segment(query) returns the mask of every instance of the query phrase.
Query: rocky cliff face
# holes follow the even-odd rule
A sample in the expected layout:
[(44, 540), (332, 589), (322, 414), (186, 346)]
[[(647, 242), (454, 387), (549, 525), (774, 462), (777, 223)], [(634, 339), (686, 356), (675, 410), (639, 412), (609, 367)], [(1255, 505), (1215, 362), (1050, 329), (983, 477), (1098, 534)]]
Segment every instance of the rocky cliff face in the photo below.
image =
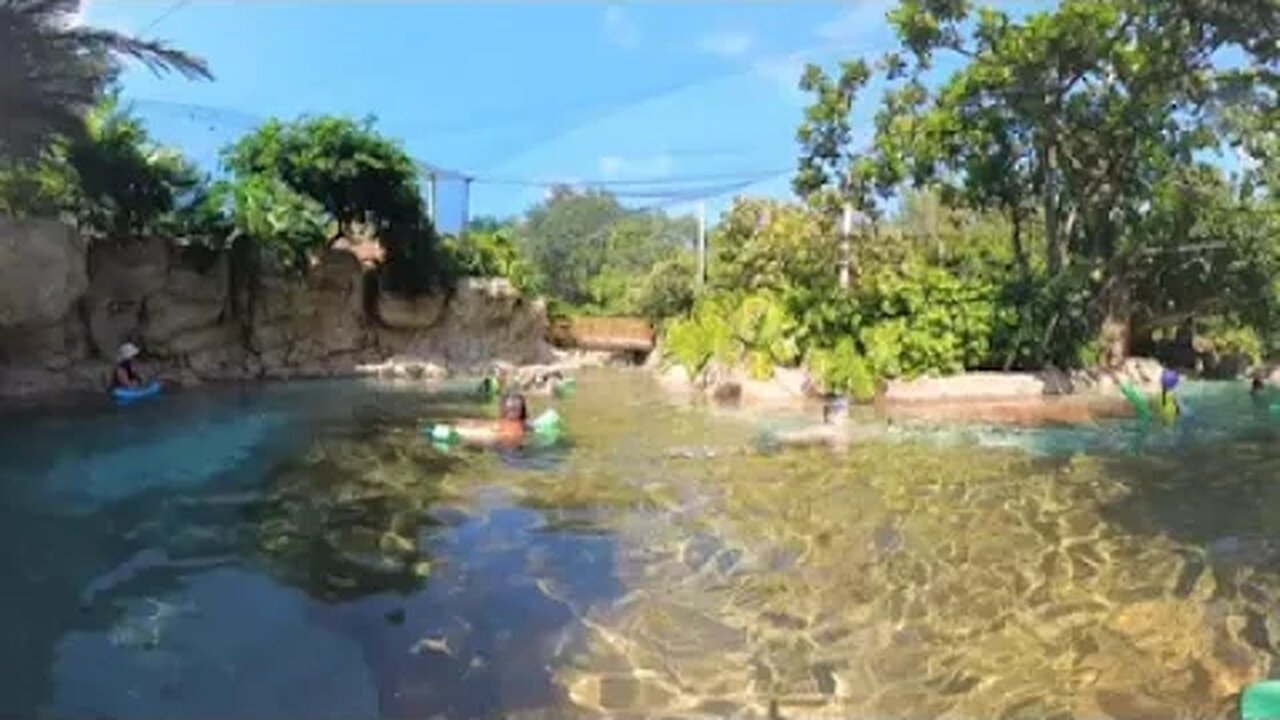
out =
[(304, 279), (266, 271), (250, 289), (233, 283), (229, 256), (194, 262), (163, 239), (89, 248), (66, 227), (50, 220), (16, 221), (0, 217), (0, 397), (67, 391), (102, 390), (116, 348), (127, 339), (143, 347), (145, 363), (164, 377), (189, 384), (206, 380), (330, 376), (354, 373), (359, 366), (391, 359), (427, 362), (451, 370), (470, 370), (490, 362), (533, 363), (548, 360), (547, 321), (543, 304), (523, 298), (504, 280), (466, 279), (449, 295), (404, 299), (365, 289), (374, 281), (348, 249), (327, 252)]

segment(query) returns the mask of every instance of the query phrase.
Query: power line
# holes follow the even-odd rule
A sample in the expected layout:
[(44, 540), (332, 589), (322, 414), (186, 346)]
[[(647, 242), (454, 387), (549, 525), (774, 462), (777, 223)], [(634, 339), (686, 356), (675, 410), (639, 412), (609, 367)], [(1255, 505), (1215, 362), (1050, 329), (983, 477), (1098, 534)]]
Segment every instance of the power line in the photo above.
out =
[(600, 179), (586, 180), (572, 179), (558, 180), (519, 178), (496, 176), (475, 176), (470, 179), (479, 184), (533, 187), (553, 187), (557, 186), (580, 187), (656, 186), (688, 184), (729, 180), (736, 181), (757, 178), (765, 179), (792, 171), (793, 168), (756, 170), (691, 176), (672, 176), (638, 179)]
[(170, 16), (182, 8), (190, 4), (192, 0), (178, 0), (157, 16), (139, 31), (137, 35), (144, 35), (153, 29)]
[[(791, 171), (791, 168), (774, 168), (694, 175), (615, 179), (543, 178), (477, 174), (440, 165), (417, 158), (412, 158), (419, 174), (439, 180), (471, 182), (484, 185), (547, 188), (559, 186), (578, 188), (595, 188), (632, 187), (645, 188), (627, 194), (636, 197), (661, 197), (669, 195), (660, 188), (711, 183), (707, 188), (682, 188), (692, 190), (715, 189), (721, 181), (739, 182), (766, 179)], [(138, 108), (180, 113), (192, 122), (209, 123), (210, 132), (220, 123), (241, 129), (248, 129), (266, 122), (266, 118), (249, 113), (206, 105), (167, 100), (136, 98), (129, 101), (131, 105)], [(677, 153), (668, 153), (674, 158), (702, 156), (737, 156), (721, 146), (704, 151), (693, 148), (686, 148)]]

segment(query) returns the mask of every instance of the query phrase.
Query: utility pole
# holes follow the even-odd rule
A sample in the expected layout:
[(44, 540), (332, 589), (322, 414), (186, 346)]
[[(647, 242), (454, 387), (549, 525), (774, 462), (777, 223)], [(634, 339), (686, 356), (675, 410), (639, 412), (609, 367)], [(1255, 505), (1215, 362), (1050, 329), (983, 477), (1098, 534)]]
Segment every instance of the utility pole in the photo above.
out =
[(706, 230), (706, 204), (705, 200), (700, 200), (698, 206), (697, 247), (698, 264), (697, 271), (697, 283), (699, 287), (705, 286), (707, 278), (707, 253)]
[(436, 193), (437, 181), (436, 173), (432, 172), (428, 176), (427, 209), (427, 214), (433, 225), (437, 225), (436, 210), (437, 191)]
[(462, 227), (459, 234), (466, 234), (469, 227), (471, 216), (471, 191), (473, 178), (467, 177), (464, 181), (464, 196), (463, 219)]
[(853, 206), (846, 202), (843, 206), (843, 210), (840, 231), (841, 237), (839, 247), (840, 251), (839, 268), (839, 285), (842, 290), (849, 290), (851, 283), (851, 240), (853, 221)]

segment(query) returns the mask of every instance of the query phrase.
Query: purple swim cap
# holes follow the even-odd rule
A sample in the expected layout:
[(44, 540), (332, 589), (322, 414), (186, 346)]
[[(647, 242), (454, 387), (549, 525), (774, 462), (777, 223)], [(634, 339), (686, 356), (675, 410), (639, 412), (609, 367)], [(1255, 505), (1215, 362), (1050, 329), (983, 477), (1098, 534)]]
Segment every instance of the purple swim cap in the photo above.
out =
[(1179, 380), (1179, 376), (1177, 372), (1171, 369), (1167, 368), (1162, 370), (1160, 381), (1162, 389), (1166, 390), (1170, 390), (1177, 386)]

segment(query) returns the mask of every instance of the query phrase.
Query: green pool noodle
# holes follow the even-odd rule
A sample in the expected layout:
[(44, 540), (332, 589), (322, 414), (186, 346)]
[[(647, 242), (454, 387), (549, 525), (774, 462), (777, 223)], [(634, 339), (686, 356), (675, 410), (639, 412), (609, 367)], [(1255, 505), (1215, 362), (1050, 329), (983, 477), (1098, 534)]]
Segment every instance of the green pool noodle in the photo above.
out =
[(1147, 398), (1129, 383), (1125, 382), (1120, 384), (1120, 389), (1123, 396), (1133, 405), (1137, 417), (1142, 420), (1150, 420), (1152, 415), (1150, 403)]
[(446, 424), (436, 424), (428, 428), (426, 433), (433, 442), (448, 444), (456, 441), (459, 437), (455, 428)]
[(1166, 424), (1172, 424), (1176, 421), (1179, 414), (1179, 408), (1171, 392), (1162, 398), (1158, 405), (1158, 409), (1161, 421)]
[(529, 422), (529, 427), (537, 434), (541, 436), (558, 436), (561, 429), (561, 419), (558, 413), (555, 409), (548, 409)]
[(566, 397), (572, 395), (576, 389), (576, 379), (570, 378), (554, 384), (553, 393), (556, 397)]
[(1280, 680), (1263, 680), (1255, 683), (1247, 687), (1241, 695), (1239, 710), (1240, 720), (1280, 720)]

